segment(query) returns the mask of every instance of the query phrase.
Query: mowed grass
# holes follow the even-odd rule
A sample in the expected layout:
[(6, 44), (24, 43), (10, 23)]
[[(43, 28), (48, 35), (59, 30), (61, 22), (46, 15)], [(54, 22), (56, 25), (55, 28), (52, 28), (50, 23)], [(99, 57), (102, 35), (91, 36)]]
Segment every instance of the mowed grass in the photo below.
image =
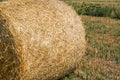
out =
[[(83, 19), (84, 24), (86, 27), (86, 37), (88, 44), (88, 52), (86, 52), (86, 56), (87, 55), (91, 57), (104, 58), (106, 60), (110, 60), (118, 62), (120, 61), (120, 20), (118, 20), (102, 17), (92, 17), (84, 16)], [(91, 53), (91, 51), (93, 48), (94, 50)]]
[(96, 17), (86, 16), (82, 16), (82, 20), (84, 25), (85, 25), (86, 32), (87, 48), (85, 55), (82, 59), (82, 60), (79, 67), (76, 73), (80, 75), (76, 75), (75, 73), (72, 73), (64, 77), (62, 80), (120, 80), (120, 20), (108, 18), (106, 17)]

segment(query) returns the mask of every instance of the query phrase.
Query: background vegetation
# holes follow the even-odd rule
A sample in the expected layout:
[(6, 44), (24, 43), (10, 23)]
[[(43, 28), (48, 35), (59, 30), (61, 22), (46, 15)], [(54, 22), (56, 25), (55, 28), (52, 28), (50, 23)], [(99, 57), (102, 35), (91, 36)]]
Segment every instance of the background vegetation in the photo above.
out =
[(73, 7), (80, 16), (81, 14), (84, 15), (98, 16), (101, 17), (108, 17), (120, 19), (120, 1), (118, 0), (115, 1), (115, 0), (114, 1), (110, 0), (102, 0), (104, 1), (100, 0), (82, 0), (84, 1), (80, 0), (64, 0), (64, 1)]
[[(73, 7), (76, 11), (82, 18), (83, 23), (85, 27), (86, 31), (87, 49), (84, 57), (83, 57), (78, 70), (77, 74), (79, 74), (80, 75), (76, 75), (74, 72), (67, 75), (63, 78), (60, 80), (120, 80), (120, 19), (120, 9), (119, 4), (120, 6), (120, 1), (110, 0), (83, 0), (85, 1), (79, 0), (61, 0), (64, 1), (69, 5)], [(82, 17), (81, 15), (82, 13)], [(115, 19), (116, 18), (118, 19)]]

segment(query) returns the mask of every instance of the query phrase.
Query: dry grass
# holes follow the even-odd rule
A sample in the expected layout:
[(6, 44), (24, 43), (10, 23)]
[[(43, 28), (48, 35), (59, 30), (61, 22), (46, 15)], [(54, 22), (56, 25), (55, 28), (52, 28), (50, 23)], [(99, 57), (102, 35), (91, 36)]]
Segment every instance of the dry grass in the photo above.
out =
[(84, 29), (79, 17), (75, 12), (74, 10), (73, 10), (65, 4), (59, 1), (55, 0), (7, 0), (9, 1), (1, 2), (0, 5), (0, 80), (55, 80), (61, 77), (75, 69), (78, 64), (81, 60), (81, 58), (83, 55), (85, 51), (85, 34)]

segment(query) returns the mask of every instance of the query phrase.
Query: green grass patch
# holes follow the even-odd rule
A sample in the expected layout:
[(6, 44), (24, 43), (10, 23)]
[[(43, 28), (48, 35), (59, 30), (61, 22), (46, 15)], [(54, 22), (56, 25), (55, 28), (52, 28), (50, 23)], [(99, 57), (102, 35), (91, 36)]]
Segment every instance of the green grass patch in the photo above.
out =
[(119, 16), (120, 12), (120, 7), (106, 6), (101, 5), (97, 4), (90, 4), (82, 3), (81, 5), (76, 3), (73, 3), (72, 5), (73, 7), (80, 16), (81, 14), (84, 15), (96, 16), (101, 17), (108, 17), (120, 19), (120, 14)]
[[(89, 4), (87, 1), (85, 1), (81, 3), (81, 1), (79, 0), (80, 1), (76, 0), (78, 1), (73, 0), (75, 1), (62, 0), (64, 1), (73, 7), (79, 15), (87, 15), (101, 17), (109, 17), (113, 18), (120, 19), (120, 14), (119, 16), (120, 12), (120, 3), (116, 1), (113, 2), (117, 4), (115, 6), (108, 3), (101, 5), (103, 4), (99, 4), (103, 2), (102, 0), (102, 2), (101, 2), (97, 0), (97, 2), (100, 2), (98, 3), (92, 3), (91, 4), (89, 0)], [(96, 1), (91, 1), (91, 2), (95, 2)], [(104, 1), (105, 2), (110, 2), (108, 1)]]

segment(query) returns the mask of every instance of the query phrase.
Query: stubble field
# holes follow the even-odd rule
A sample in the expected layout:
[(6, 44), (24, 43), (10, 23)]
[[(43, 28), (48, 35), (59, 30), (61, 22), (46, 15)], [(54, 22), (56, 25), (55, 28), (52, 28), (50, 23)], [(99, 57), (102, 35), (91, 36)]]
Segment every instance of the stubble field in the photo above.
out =
[[(67, 75), (62, 79), (60, 80), (120, 80), (120, 20), (118, 19), (107, 17), (100, 17), (84, 15), (80, 15), (82, 18), (83, 23), (85, 27), (86, 31), (87, 49), (85, 54), (84, 57), (83, 57), (78, 70), (77, 69), (77, 74), (79, 74), (80, 75), (76, 75), (74, 72)], [(98, 4), (113, 6), (118, 5), (116, 6), (120, 5), (119, 1), (106, 1), (108, 0), (100, 1), (97, 0), (91, 1), (90, 0), (86, 1), (84, 0), (84, 3), (91, 4), (91, 3)], [(74, 3), (72, 2), (81, 4), (82, 1), (80, 0), (62, 0), (64, 1), (68, 4), (74, 8), (74, 6), (70, 4)]]

